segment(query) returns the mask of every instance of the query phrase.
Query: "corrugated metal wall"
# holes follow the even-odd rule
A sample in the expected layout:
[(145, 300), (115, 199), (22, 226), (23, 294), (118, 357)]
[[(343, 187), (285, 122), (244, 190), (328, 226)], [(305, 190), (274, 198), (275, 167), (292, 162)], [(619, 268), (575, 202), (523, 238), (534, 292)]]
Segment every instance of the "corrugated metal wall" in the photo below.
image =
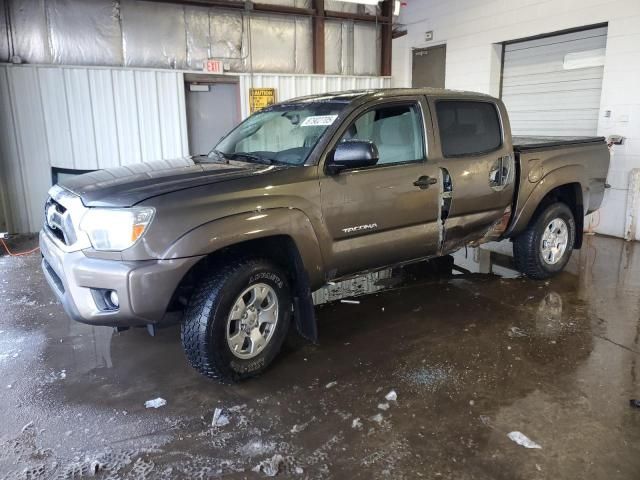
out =
[(7, 193), (7, 218), (10, 230), (18, 232), (37, 231), (41, 223), (42, 206), (51, 183), (51, 167), (88, 170), (182, 156), (188, 152), (183, 77), (182, 72), (130, 70), (122, 69), (0, 65), (0, 164), (3, 186)]
[[(183, 156), (189, 154), (185, 103), (184, 72), (178, 71), (116, 68), (15, 65), (0, 64), (0, 194), (4, 204), (9, 231), (19, 233), (39, 231), (42, 220), (42, 207), (51, 183), (51, 167), (87, 170)], [(250, 87), (276, 87), (278, 100), (315, 93), (363, 88), (389, 87), (390, 78), (300, 75), (244, 75), (240, 76), (242, 117), (248, 116), (248, 96)]]

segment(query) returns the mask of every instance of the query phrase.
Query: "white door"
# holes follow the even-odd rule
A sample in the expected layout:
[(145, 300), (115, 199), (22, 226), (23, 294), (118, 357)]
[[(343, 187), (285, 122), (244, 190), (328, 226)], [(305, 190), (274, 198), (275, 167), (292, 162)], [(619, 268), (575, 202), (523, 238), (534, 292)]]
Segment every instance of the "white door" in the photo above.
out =
[(504, 62), (502, 84), (502, 98), (508, 110), (513, 135), (562, 136), (591, 136), (596, 134), (600, 102), (607, 34), (607, 26), (592, 29), (507, 44), (504, 51)]
[(190, 154), (195, 155), (208, 153), (217, 144), (220, 139), (239, 123), (240, 116), (239, 103), (239, 92), (237, 84), (215, 83), (206, 85), (198, 85), (196, 89), (186, 84), (186, 101), (189, 143)]

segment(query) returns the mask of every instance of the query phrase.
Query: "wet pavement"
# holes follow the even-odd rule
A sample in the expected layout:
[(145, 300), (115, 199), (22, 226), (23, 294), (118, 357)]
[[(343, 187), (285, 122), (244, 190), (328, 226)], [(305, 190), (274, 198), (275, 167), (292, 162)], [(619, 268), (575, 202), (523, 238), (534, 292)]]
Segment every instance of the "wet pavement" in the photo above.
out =
[[(0, 260), (0, 478), (217, 478), (263, 478), (276, 472), (279, 478), (314, 478), (588, 479), (640, 479), (640, 409), (631, 408), (628, 400), (640, 397), (640, 245), (592, 235), (572, 258), (566, 272), (545, 283), (517, 277), (502, 244), (490, 246), (491, 250), (459, 251), (450, 274), (434, 276), (429, 265), (419, 264), (350, 281), (316, 294), (317, 307), (321, 344), (292, 343), (264, 376), (239, 385), (221, 386), (192, 372), (181, 352), (178, 327), (161, 328), (154, 339), (141, 329), (121, 332), (69, 322), (39, 271), (39, 255)], [(527, 450), (507, 436), (517, 430), (543, 448)], [(162, 396), (168, 404), (157, 409), (145, 409), (145, 401)], [(217, 407), (229, 421), (227, 425), (210, 426)], [(359, 304), (339, 302), (341, 296), (359, 300)], [(384, 398), (393, 389), (397, 395), (396, 401)]]

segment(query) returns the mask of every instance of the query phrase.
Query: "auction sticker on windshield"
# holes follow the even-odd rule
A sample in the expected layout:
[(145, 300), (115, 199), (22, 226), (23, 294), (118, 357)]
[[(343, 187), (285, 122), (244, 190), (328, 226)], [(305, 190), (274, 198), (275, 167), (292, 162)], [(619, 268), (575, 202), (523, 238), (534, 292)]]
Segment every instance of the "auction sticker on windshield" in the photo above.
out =
[(328, 126), (332, 124), (336, 119), (339, 115), (319, 115), (317, 116), (310, 116), (305, 119), (301, 124), (301, 126)]

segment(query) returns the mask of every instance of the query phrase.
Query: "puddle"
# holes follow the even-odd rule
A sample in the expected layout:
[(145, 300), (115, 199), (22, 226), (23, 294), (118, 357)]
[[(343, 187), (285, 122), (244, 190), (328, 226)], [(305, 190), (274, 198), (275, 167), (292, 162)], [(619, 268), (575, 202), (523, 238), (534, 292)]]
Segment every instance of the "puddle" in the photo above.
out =
[(416, 368), (404, 369), (396, 373), (398, 377), (414, 390), (418, 390), (424, 392), (434, 393), (440, 390), (456, 390), (461, 382), (460, 376), (453, 366), (445, 364), (436, 364), (432, 365), (422, 365)]

